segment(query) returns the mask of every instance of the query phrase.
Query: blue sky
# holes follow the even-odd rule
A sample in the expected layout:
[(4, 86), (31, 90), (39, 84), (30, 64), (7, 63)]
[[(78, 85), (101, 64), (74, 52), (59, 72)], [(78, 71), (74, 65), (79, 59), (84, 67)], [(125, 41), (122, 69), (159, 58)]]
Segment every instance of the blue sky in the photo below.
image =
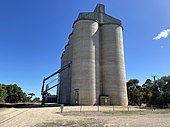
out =
[(169, 0), (131, 0), (127, 1), (123, 0), (87, 0), (83, 1), (77, 0), (18, 0), (0, 0), (0, 83), (9, 84), (17, 83), (26, 93), (34, 92), (39, 97), (43, 78), (54, 72), (60, 68), (60, 57), (65, 45), (68, 41), (68, 36), (72, 30), (72, 25), (80, 12), (88, 12), (93, 11), (97, 3), (103, 3), (106, 7), (106, 13), (123, 21), (124, 32), (123, 30), (124, 38), (125, 61), (127, 80), (134, 78), (139, 79), (141, 84), (148, 78), (152, 78), (152, 75), (160, 76), (170, 75), (170, 37), (168, 36), (170, 33), (170, 18), (169, 14), (170, 10), (169, 6), (170, 2)]

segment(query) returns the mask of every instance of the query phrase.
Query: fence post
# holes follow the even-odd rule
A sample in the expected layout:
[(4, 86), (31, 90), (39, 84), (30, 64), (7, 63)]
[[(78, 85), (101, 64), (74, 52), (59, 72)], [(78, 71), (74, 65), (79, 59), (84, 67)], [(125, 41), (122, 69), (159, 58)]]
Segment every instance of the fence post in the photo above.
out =
[(153, 112), (153, 105), (151, 105), (152, 109)]
[(98, 113), (100, 111), (99, 108), (99, 104), (98, 107)]
[(80, 106), (80, 113), (82, 110), (82, 106)]
[(63, 112), (64, 104), (62, 104), (60, 105), (61, 113)]

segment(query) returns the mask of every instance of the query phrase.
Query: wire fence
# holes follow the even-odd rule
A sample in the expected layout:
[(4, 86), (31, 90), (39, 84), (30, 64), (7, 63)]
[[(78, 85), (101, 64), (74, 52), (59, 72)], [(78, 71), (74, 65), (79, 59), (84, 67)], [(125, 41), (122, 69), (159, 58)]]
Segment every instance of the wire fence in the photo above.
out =
[(132, 106), (134, 107), (126, 106), (59, 106), (61, 107), (57, 107), (57, 111), (60, 112), (108, 112), (123, 111), (130, 111), (145, 110), (140, 107), (136, 107)]
[(143, 111), (148, 110), (153, 111), (157, 109), (165, 109), (169, 108), (170, 110), (170, 106), (166, 106), (162, 107), (154, 105), (144, 106), (66, 106), (62, 105), (62, 106), (55, 107), (57, 108), (57, 112), (118, 112), (125, 111), (123, 112), (138, 111)]

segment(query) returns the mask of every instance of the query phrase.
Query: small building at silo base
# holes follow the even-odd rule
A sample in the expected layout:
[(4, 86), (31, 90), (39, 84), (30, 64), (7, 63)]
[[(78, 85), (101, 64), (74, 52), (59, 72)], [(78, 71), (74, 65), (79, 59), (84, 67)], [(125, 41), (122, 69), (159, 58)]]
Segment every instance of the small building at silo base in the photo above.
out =
[(80, 13), (77, 19), (73, 25), (73, 31), (69, 36), (69, 40), (67, 45), (66, 45), (61, 57), (61, 68), (71, 63), (71, 66), (60, 73), (60, 78), (59, 97), (58, 99), (59, 103), (71, 105), (108, 105), (127, 106), (128, 104), (126, 81), (125, 69), (124, 56), (123, 39), (122, 32), (122, 26), (121, 21), (117, 19), (106, 14), (104, 5), (98, 4), (93, 12), (86, 12)]

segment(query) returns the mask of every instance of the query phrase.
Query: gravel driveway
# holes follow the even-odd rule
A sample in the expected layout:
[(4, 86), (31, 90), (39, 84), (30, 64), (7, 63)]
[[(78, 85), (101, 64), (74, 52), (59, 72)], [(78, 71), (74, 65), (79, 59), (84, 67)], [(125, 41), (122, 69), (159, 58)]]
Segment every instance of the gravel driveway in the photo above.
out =
[(79, 126), (86, 127), (170, 127), (170, 109), (158, 109), (151, 111), (153, 110), (143, 110), (131, 107), (129, 112), (127, 108), (123, 108), (117, 107), (114, 108), (110, 106), (106, 107), (88, 106), (81, 107), (79, 106), (66, 106), (65, 108), (64, 106), (64, 110), (61, 114), (60, 109), (60, 107), (36, 107), (28, 108), (30, 107), (24, 108), (0, 108), (0, 127), (68, 127), (66, 126), (73, 127), (81, 127)]

